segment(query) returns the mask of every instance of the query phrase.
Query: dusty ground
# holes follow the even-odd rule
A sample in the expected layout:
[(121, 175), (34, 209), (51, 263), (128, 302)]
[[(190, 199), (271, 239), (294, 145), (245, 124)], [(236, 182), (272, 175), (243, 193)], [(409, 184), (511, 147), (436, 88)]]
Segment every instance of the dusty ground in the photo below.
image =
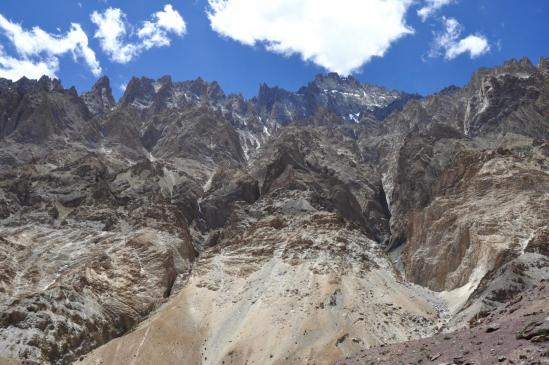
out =
[(363, 351), (357, 355), (338, 362), (339, 365), (370, 364), (467, 364), (473, 365), (504, 364), (549, 364), (549, 285), (544, 285), (518, 296), (513, 300), (505, 304), (485, 317), (472, 324), (476, 327), (463, 329), (453, 333), (441, 334), (420, 340), (382, 346)]

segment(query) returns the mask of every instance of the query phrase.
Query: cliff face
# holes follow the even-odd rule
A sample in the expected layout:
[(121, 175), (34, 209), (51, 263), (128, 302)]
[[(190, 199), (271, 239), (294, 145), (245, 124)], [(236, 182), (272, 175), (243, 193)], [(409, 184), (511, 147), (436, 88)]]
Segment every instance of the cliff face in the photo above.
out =
[(547, 143), (537, 146), (518, 144), (511, 149), (500, 148), (487, 152), (463, 152), (457, 155), (453, 164), (442, 173), (433, 189), (433, 198), (426, 208), (410, 211), (406, 249), (403, 257), (407, 276), (413, 281), (439, 291), (450, 290), (469, 284), (472, 291), (487, 273), (514, 258), (523, 254), (533, 238), (545, 227), (549, 209), (546, 185), (549, 185)]
[(53, 79), (0, 81), (0, 357), (27, 358), (46, 363), (173, 363), (331, 363), (370, 346), (413, 340), (465, 325), (548, 279), (547, 253), (549, 212), (549, 116), (547, 60), (542, 59), (538, 66), (524, 60), (478, 71), (464, 88), (451, 87), (425, 98), (389, 91), (332, 74), (319, 77), (296, 93), (264, 86), (253, 100), (225, 94), (217, 84), (200, 80), (175, 82), (169, 77), (132, 79), (120, 103), (115, 104), (107, 78), (100, 79), (91, 91), (80, 96)]

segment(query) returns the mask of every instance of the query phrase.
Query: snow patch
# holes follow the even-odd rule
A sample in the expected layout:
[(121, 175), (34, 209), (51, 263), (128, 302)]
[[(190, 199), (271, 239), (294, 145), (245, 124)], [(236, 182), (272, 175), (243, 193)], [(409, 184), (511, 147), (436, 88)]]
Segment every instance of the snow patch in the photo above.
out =
[(350, 118), (348, 119), (358, 124), (360, 123), (359, 116), (360, 116), (360, 112), (356, 113), (353, 114), (351, 112), (348, 117)]

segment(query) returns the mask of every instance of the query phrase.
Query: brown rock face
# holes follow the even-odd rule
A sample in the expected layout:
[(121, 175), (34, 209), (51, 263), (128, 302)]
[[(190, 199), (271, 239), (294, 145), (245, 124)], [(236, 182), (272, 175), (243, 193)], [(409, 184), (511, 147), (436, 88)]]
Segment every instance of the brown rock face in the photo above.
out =
[[(76, 229), (50, 230), (42, 225), (2, 231), (2, 235), (7, 238), (2, 248), (16, 265), (3, 269), (3, 276), (9, 277), (12, 284), (1, 288), (12, 299), (3, 302), (0, 324), (5, 330), (0, 335), (3, 343), (10, 343), (12, 338), (17, 338), (23, 343), (6, 347), (3, 351), (25, 358), (31, 357), (46, 362), (69, 362), (78, 356), (124, 333), (135, 325), (165, 298), (169, 296), (172, 287), (179, 274), (189, 269), (182, 255), (185, 251), (185, 242), (153, 230), (143, 229), (125, 237), (112, 233), (97, 237), (91, 240), (84, 238), (92, 232), (85, 233)], [(48, 273), (63, 265), (68, 265), (58, 276)], [(64, 258), (68, 245), (74, 246), (70, 258)], [(77, 240), (86, 247), (79, 246)], [(39, 254), (43, 257), (32, 257)]]
[(535, 66), (526, 60), (508, 62), (503, 66), (490, 69), (482, 69), (474, 74), (469, 84), (462, 89), (451, 87), (425, 99), (409, 102), (401, 112), (392, 114), (379, 126), (370, 130), (361, 142), (370, 159), (380, 166), (383, 183), (391, 213), (391, 238), (390, 247), (395, 247), (406, 241), (409, 209), (423, 209), (431, 199), (431, 190), (442, 171), (448, 167), (456, 154), (463, 150), (497, 149), (501, 145), (512, 144), (525, 138), (543, 140), (549, 138), (549, 98), (547, 84), (549, 76), (540, 65)]
[(549, 215), (549, 200), (545, 186), (549, 186), (549, 176), (547, 172), (547, 159), (542, 146), (525, 145), (510, 150), (500, 149), (495, 151), (473, 153), (465, 152), (458, 155), (454, 164), (442, 173), (434, 189), (434, 198), (425, 209), (410, 211), (407, 244), (403, 258), (407, 276), (415, 282), (436, 290), (451, 290), (481, 279), (486, 273), (525, 252), (530, 244), (532, 248), (538, 245), (530, 242), (545, 229)]
[(27, 162), (18, 159), (19, 155), (27, 156), (23, 146), (6, 144), (5, 152), (15, 156), (10, 166), (2, 165), (0, 169), (0, 188), (6, 209), (0, 229), (1, 262), (0, 269), (0, 332), (1, 354), (10, 357), (31, 358), (43, 363), (70, 363), (79, 356), (129, 330), (170, 296), (173, 287), (187, 276), (196, 254), (185, 218), (170, 197), (170, 189), (186, 180), (173, 167), (145, 160), (124, 168), (115, 154), (107, 155), (74, 145), (59, 149), (33, 145), (48, 151)]

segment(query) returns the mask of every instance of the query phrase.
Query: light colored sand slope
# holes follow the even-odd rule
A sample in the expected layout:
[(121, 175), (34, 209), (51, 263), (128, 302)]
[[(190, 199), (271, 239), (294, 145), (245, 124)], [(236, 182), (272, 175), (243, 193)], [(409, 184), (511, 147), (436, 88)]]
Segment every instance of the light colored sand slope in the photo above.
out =
[[(321, 218), (313, 217), (296, 219), (285, 227), (278, 227), (276, 235), (278, 241), (273, 252), (261, 246), (261, 240), (248, 240), (248, 246), (257, 241), (255, 253), (235, 245), (204, 254), (198, 262), (188, 283), (178, 295), (132, 332), (97, 349), (79, 363), (94, 364), (328, 364), (342, 357), (379, 343), (394, 342), (430, 335), (437, 329), (442, 305), (430, 292), (402, 282), (385, 254), (357, 230), (338, 226), (334, 216), (323, 213)], [(246, 228), (257, 239), (263, 235), (268, 236), (269, 224), (257, 222), (253, 228)], [(315, 232), (314, 239), (298, 241), (311, 232)]]
[(21, 365), (21, 360), (12, 359), (6, 358), (0, 358), (0, 365)]

